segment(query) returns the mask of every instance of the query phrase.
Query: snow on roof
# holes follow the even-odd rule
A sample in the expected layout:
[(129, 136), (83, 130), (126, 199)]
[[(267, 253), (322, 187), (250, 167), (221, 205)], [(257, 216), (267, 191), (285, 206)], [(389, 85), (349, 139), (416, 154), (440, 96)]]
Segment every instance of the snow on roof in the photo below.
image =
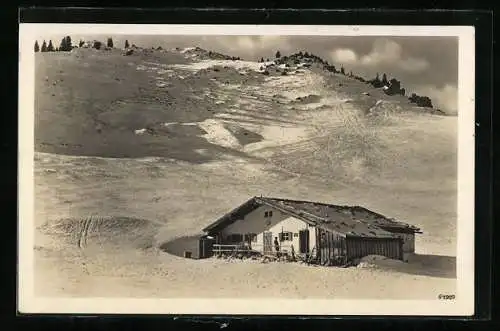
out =
[(352, 237), (393, 238), (398, 237), (394, 232), (406, 232), (413, 233), (420, 232), (420, 229), (411, 225), (391, 219), (362, 207), (358, 206), (342, 206), (309, 201), (282, 199), (266, 197), (254, 197), (219, 219), (204, 229), (204, 231), (211, 231), (222, 227), (235, 221), (239, 217), (248, 213), (262, 205), (268, 205), (293, 216), (297, 217), (310, 224), (326, 230)]

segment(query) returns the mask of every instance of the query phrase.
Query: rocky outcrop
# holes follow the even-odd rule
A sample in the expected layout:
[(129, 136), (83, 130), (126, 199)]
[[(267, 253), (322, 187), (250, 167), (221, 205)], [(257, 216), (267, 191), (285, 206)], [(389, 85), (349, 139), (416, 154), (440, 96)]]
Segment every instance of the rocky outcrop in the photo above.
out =
[(401, 88), (401, 83), (397, 79), (393, 78), (388, 82), (388, 84), (384, 86), (384, 92), (388, 95), (405, 95), (405, 90)]
[(426, 96), (420, 96), (414, 93), (411, 93), (413, 94), (409, 97), (409, 101), (412, 103), (416, 103), (415, 104), (420, 107), (424, 107), (433, 108), (432, 102), (430, 98)]

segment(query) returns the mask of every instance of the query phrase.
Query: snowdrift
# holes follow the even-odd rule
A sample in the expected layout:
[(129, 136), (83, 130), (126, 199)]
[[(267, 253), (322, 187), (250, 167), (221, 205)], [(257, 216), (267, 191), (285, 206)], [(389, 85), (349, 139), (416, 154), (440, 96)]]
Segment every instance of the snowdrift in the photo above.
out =
[(384, 256), (374, 255), (369, 255), (360, 259), (358, 265), (357, 263), (357, 268), (383, 268), (388, 269), (397, 267), (401, 267), (404, 262), (403, 261), (391, 259)]
[(160, 225), (147, 220), (127, 217), (114, 217), (91, 216), (84, 218), (67, 218), (45, 223), (39, 229), (42, 233), (53, 236), (59, 239), (63, 239), (66, 243), (82, 249), (91, 246), (98, 246), (103, 247), (112, 245), (127, 248), (145, 249), (153, 247), (155, 244), (154, 239), (160, 227)]
[(406, 262), (399, 260), (394, 260), (383, 256), (373, 255), (366, 256), (358, 260), (356, 267), (360, 269), (367, 269), (378, 270), (388, 272), (393, 272), (416, 275), (423, 275), (442, 278), (456, 278), (456, 261), (455, 257), (448, 256), (411, 254)]

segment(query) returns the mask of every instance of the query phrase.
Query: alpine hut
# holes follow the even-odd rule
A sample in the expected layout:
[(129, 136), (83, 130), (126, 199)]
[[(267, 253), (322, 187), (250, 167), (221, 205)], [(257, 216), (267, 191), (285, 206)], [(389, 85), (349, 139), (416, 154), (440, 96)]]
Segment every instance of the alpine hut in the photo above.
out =
[(344, 265), (356, 259), (369, 255), (380, 255), (394, 259), (405, 260), (407, 255), (415, 252), (415, 234), (421, 233), (420, 229), (412, 225), (389, 218), (360, 206), (344, 206), (308, 201), (283, 199), (268, 197), (253, 197), (221, 217), (203, 229), (206, 237), (212, 238), (215, 245), (244, 246), (251, 250), (265, 255), (272, 254), (278, 250), (282, 253), (294, 252), (297, 256), (305, 256), (310, 260), (323, 265)]

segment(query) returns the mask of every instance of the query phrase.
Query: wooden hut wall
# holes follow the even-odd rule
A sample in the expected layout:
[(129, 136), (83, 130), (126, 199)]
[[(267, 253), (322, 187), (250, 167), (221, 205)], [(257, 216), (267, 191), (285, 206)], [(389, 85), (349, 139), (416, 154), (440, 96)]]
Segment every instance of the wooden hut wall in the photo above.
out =
[(319, 252), (320, 240), (321, 229), (320, 229), (317, 227), (315, 227), (315, 235), (316, 243), (315, 241), (316, 253), (316, 257), (320, 256)]
[(379, 255), (387, 257), (393, 259), (397, 259), (401, 260), (403, 258), (402, 251), (402, 241), (397, 238), (392, 238), (388, 239), (384, 238), (368, 238), (348, 237), (347, 240), (347, 256), (349, 260), (357, 258), (361, 258), (368, 255)]
[(317, 250), (319, 259), (321, 264), (327, 263), (331, 263), (339, 257), (346, 256), (345, 246), (345, 238), (338, 234), (328, 231), (321, 229), (317, 229), (318, 234), (317, 239)]

